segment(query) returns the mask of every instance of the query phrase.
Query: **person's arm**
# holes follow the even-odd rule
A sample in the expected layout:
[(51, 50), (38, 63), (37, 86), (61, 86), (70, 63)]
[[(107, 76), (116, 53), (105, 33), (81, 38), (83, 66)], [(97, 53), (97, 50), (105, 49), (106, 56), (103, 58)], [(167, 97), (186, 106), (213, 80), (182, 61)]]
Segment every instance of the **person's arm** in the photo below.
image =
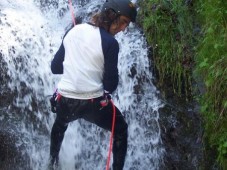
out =
[(103, 82), (104, 90), (109, 92), (110, 93), (111, 93), (116, 90), (118, 83), (119, 79), (118, 74), (118, 66), (117, 68), (118, 62), (119, 45), (118, 42), (114, 39), (112, 39), (112, 41), (110, 45), (108, 46), (107, 50), (104, 51), (104, 69)]
[[(53, 74), (63, 74), (63, 63), (65, 56), (65, 49), (63, 44), (63, 40), (62, 42), (60, 48), (59, 48), (54, 57), (51, 63), (51, 70)], [(73, 27), (71, 27), (65, 34), (63, 37), (63, 39), (64, 39), (67, 34)]]
[(53, 74), (63, 74), (63, 64), (65, 53), (65, 49), (63, 43), (63, 41), (60, 47), (54, 57), (51, 63), (51, 70)]

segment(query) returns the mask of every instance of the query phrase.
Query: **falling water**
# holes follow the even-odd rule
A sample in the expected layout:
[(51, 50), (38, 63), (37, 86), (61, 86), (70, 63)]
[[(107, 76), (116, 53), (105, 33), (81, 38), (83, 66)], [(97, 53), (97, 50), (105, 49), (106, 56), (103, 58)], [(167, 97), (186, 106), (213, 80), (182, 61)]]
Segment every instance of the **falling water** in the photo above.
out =
[[(20, 140), (15, 144), (19, 147), (22, 146), (21, 155), (27, 158), (26, 169), (42, 170), (46, 168), (48, 160), (50, 135), (51, 128), (54, 122), (55, 114), (50, 112), (50, 106), (48, 102), (48, 95), (51, 95), (60, 77), (50, 73), (50, 63), (53, 56), (60, 44), (67, 27), (71, 21), (71, 16), (66, 0), (45, 1), (31, 0), (1, 0), (0, 5), (0, 46), (2, 61), (6, 62), (7, 74), (9, 78), (7, 87), (15, 94), (11, 104), (5, 109), (5, 114), (1, 115), (1, 120), (7, 121), (16, 126), (15, 132), (20, 136)], [(162, 162), (164, 151), (160, 137), (159, 116), (158, 109), (163, 106), (157, 96), (158, 92), (152, 82), (152, 74), (149, 70), (148, 51), (148, 47), (141, 31), (131, 23), (127, 31), (117, 34), (116, 38), (119, 42), (120, 46), (119, 63), (119, 71), (120, 79), (118, 88), (113, 95), (114, 102), (123, 113), (129, 126), (129, 133), (128, 150), (124, 170), (146, 170), (159, 169), (159, 166)], [(83, 120), (78, 120), (70, 124), (66, 132), (60, 153), (60, 165), (62, 170), (71, 170), (75, 169), (80, 170), (104, 170), (106, 162), (109, 142), (110, 133)], [(73, 2), (76, 15), (81, 15), (85, 21), (95, 12), (99, 10), (100, 6), (104, 1), (93, 0), (89, 1)]]

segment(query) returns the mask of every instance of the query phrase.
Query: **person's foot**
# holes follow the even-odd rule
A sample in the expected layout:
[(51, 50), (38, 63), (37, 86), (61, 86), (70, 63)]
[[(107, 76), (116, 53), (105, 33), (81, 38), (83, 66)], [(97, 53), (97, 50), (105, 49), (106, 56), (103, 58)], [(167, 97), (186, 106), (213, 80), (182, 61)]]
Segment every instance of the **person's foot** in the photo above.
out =
[(56, 158), (50, 157), (49, 159), (48, 170), (57, 170), (57, 169), (59, 165), (58, 162), (59, 164), (58, 160), (59, 162), (58, 158)]

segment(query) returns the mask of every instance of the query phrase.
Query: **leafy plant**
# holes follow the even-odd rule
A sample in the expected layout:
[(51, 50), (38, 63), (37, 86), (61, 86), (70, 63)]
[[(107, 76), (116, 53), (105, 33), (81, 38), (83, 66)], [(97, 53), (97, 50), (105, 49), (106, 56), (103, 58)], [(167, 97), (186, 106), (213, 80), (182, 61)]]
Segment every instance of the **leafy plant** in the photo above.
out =
[(204, 142), (217, 152), (217, 159), (223, 169), (227, 169), (227, 0), (212, 0), (206, 1), (202, 0), (192, 1), (176, 0), (172, 1), (166, 0), (149, 0), (140, 2), (140, 8), (139, 18), (149, 45), (151, 46), (154, 64), (157, 70), (159, 78), (159, 84), (164, 84), (167, 80), (172, 84), (172, 88), (176, 95), (185, 97), (187, 100), (193, 93), (192, 81), (194, 77), (203, 82), (205, 89), (199, 96), (192, 96), (198, 98), (201, 106), (201, 111), (204, 122)]
[(192, 88), (192, 81), (191, 74), (193, 63), (193, 51), (192, 47), (193, 41), (192, 36), (193, 28), (192, 15), (190, 15), (190, 6), (181, 0), (170, 1), (162, 0), (150, 0), (148, 1), (143, 1), (141, 4), (140, 16), (142, 20), (142, 26), (144, 30), (148, 42), (151, 46), (153, 51), (152, 55), (154, 63), (158, 73), (159, 79), (159, 84), (162, 85), (170, 80), (172, 85), (172, 89), (176, 95), (181, 96), (185, 93), (186, 98), (191, 96)]
[(196, 74), (200, 76), (203, 80), (206, 88), (206, 93), (202, 97), (200, 101), (201, 105), (205, 107), (201, 110), (204, 117), (205, 136), (208, 140), (208, 144), (212, 147), (217, 149), (218, 155), (218, 160), (222, 167), (227, 167), (227, 66), (227, 2), (222, 0), (212, 1), (206, 2), (199, 0), (197, 6), (198, 12), (202, 26), (203, 31), (203, 35), (197, 48), (196, 53), (196, 61), (197, 65), (196, 70)]

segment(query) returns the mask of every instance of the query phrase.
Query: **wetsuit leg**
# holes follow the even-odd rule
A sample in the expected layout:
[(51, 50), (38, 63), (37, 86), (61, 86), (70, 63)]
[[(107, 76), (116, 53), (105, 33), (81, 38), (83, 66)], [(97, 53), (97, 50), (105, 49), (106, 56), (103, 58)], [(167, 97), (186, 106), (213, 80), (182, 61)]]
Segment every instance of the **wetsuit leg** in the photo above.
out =
[(50, 159), (52, 165), (56, 163), (57, 165), (58, 163), (58, 161), (59, 157), (58, 159), (60, 149), (64, 136), (64, 134), (68, 126), (68, 124), (63, 122), (57, 115), (57, 117), (52, 128), (51, 134), (51, 138), (50, 153), (51, 158), (50, 156), (51, 161)]
[[(127, 132), (128, 126), (124, 119), (123, 115), (121, 113), (117, 107), (115, 105), (116, 110), (116, 114), (115, 125), (114, 135), (113, 150), (112, 149), (113, 155), (113, 170), (122, 170), (124, 165), (126, 153), (127, 153)], [(92, 113), (88, 114), (83, 117), (84, 119), (93, 123), (94, 123), (100, 127), (105, 129), (111, 131), (112, 127), (112, 123), (113, 113), (112, 104), (110, 103), (105, 107), (100, 107), (99, 101), (95, 101), (94, 104)]]
[(85, 112), (91, 107), (90, 104), (89, 100), (80, 100), (68, 98), (66, 98), (62, 96), (60, 100), (57, 104), (57, 116), (55, 120), (54, 124), (52, 128), (51, 135), (50, 154), (50, 162), (52, 165), (56, 163), (58, 163), (58, 159), (59, 153), (64, 136), (66, 129), (67, 131), (68, 123), (77, 119), (81, 117), (81, 115)]
[(124, 165), (126, 153), (127, 153), (127, 125), (125, 125), (126, 126), (118, 131), (117, 129), (114, 136), (113, 149), (113, 170), (122, 170)]

